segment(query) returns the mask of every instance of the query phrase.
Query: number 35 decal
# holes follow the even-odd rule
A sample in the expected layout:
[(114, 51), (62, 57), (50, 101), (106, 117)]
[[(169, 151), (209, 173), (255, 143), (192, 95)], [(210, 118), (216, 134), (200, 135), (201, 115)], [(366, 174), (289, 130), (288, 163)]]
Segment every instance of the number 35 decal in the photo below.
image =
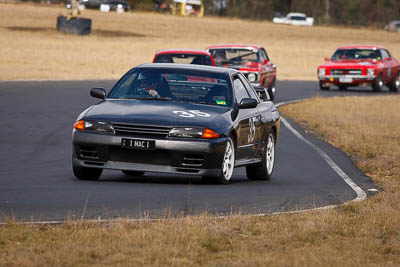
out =
[(211, 115), (207, 113), (199, 111), (200, 110), (189, 110), (187, 111), (173, 111), (173, 113), (178, 115), (179, 116), (189, 118), (197, 116), (202, 117), (210, 117)]

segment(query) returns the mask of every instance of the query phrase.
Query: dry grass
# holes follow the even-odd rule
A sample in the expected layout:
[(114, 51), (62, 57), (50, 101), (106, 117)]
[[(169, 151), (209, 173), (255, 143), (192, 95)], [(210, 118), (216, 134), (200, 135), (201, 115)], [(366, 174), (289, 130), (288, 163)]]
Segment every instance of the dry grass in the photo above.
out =
[(302, 103), (282, 107), (281, 111), (321, 135), (335, 145), (341, 148), (356, 159), (356, 163), (385, 190), (373, 198), (359, 203), (353, 203), (327, 211), (316, 211), (299, 214), (259, 217), (242, 216), (220, 219), (208, 215), (163, 221), (145, 221), (134, 223), (123, 221), (112, 223), (68, 223), (57, 226), (19, 225), (12, 222), (0, 228), (0, 266), (44, 266), (67, 265), (71, 266), (92, 264), (102, 266), (116, 265), (131, 266), (186, 266), (191, 265), (204, 266), (400, 266), (400, 142), (400, 115), (398, 111), (400, 96), (383, 96), (378, 97), (315, 98)]
[(118, 78), (134, 65), (151, 61), (156, 50), (166, 48), (198, 48), (203, 49), (210, 44), (219, 43), (255, 43), (265, 46), (273, 62), (277, 63), (279, 79), (316, 79), (316, 67), (340, 45), (357, 44), (378, 44), (386, 46), (396, 57), (400, 58), (400, 35), (379, 30), (324, 27), (295, 27), (283, 25), (275, 25), (269, 22), (258, 22), (235, 19), (222, 19), (209, 17), (201, 18), (186, 18), (160, 14), (135, 12), (127, 14), (105, 13), (89, 10), (84, 11), (84, 16), (93, 18), (93, 35), (82, 37), (65, 35), (56, 32), (56, 17), (66, 13), (65, 8), (20, 4), (12, 4), (0, 3), (0, 80), (17, 79), (76, 79), (99, 78)]

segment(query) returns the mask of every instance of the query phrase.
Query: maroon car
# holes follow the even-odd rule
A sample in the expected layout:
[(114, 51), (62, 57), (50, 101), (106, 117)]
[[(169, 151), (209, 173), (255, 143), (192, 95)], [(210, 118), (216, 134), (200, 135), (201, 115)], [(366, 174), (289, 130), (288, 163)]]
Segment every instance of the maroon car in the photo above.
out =
[(211, 66), (215, 66), (214, 60), (208, 52), (204, 50), (190, 49), (167, 49), (163, 50), (157, 51), (153, 59), (153, 63), (171, 63), (188, 64), (207, 65)]
[(214, 45), (207, 47), (206, 51), (210, 52), (215, 61), (216, 66), (231, 68), (236, 69), (243, 73), (252, 85), (254, 87), (262, 87), (267, 89), (272, 100), (274, 97), (276, 89), (276, 65), (272, 62), (270, 60), (266, 51), (262, 46), (249, 44), (223, 44), (221, 45)]
[(368, 86), (372, 87), (373, 91), (381, 91), (385, 84), (392, 92), (398, 92), (400, 85), (400, 64), (384, 47), (376, 46), (345, 46), (337, 49), (331, 59), (326, 59), (326, 62), (318, 67), (318, 77), (321, 90), (328, 90), (332, 86), (338, 86), (340, 90), (345, 90), (349, 87), (356, 86)]

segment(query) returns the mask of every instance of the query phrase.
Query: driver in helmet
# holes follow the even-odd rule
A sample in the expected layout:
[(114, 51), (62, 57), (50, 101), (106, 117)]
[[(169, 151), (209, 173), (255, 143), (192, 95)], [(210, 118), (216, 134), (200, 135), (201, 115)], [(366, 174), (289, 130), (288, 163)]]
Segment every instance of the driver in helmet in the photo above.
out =
[(140, 73), (138, 78), (139, 84), (138, 89), (141, 90), (145, 91), (150, 95), (154, 97), (174, 98), (173, 97), (169, 89), (169, 86), (166, 80), (158, 73), (153, 73), (147, 72), (149, 73)]

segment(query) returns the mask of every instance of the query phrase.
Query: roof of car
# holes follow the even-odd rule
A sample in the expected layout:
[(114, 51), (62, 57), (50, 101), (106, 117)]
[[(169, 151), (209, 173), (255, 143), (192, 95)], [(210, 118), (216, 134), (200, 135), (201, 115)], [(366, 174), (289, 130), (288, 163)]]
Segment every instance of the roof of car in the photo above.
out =
[(337, 48), (340, 49), (383, 49), (385, 48), (381, 46), (367, 45), (364, 45), (360, 46), (344, 46)]
[(227, 48), (246, 48), (259, 49), (263, 47), (259, 45), (249, 44), (215, 44), (217, 45), (212, 45), (207, 47), (207, 49)]
[(186, 53), (195, 54), (207, 55), (211, 56), (210, 53), (204, 50), (196, 49), (164, 49), (162, 50), (158, 50), (156, 53), (157, 55), (162, 54), (182, 54)]
[(288, 13), (287, 16), (302, 16), (306, 17), (306, 14), (302, 13), (294, 12), (290, 12), (292, 13)]
[(238, 73), (238, 71), (234, 69), (225, 68), (212, 66), (202, 65), (186, 64), (166, 63), (147, 63), (139, 65), (138, 65), (133, 68), (158, 68), (163, 69), (161, 68), (176, 69), (197, 70), (208, 72), (221, 73), (231, 74)]

